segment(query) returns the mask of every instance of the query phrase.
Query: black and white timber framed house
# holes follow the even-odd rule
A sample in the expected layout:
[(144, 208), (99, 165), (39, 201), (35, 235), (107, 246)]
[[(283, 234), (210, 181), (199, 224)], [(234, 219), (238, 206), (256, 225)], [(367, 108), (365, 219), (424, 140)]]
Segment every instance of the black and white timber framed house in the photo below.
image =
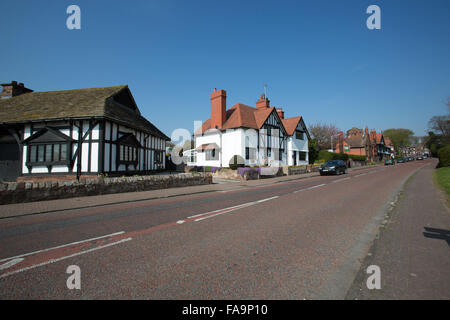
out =
[(82, 176), (103, 174), (113, 176), (148, 173), (165, 168), (165, 157), (166, 141), (171, 140), (150, 122), (142, 116), (127, 85), (120, 86), (43, 92), (34, 92), (20, 83), (14, 82), (2, 84), (3, 89), (0, 98), (0, 180), (14, 181), (19, 177), (29, 178), (45, 176), (78, 178)]

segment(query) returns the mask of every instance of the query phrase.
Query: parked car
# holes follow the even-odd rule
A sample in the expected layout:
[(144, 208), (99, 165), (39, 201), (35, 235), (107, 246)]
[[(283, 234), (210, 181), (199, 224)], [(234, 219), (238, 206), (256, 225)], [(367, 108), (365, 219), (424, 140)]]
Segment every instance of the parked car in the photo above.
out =
[(411, 156), (411, 158), (410, 156), (408, 161), (414, 161), (415, 159), (415, 158)]
[(345, 162), (341, 160), (330, 160), (332, 161), (328, 161), (323, 165), (321, 166), (320, 171), (320, 175), (333, 174), (337, 175), (339, 174), (343, 174), (347, 173), (347, 166)]
[(395, 161), (392, 159), (386, 159), (385, 161), (385, 165), (395, 165)]
[(406, 159), (404, 158), (398, 158), (397, 161), (397, 163), (402, 163), (406, 162)]
[(420, 156), (420, 155), (415, 159), (418, 160), (424, 160), (423, 156)]

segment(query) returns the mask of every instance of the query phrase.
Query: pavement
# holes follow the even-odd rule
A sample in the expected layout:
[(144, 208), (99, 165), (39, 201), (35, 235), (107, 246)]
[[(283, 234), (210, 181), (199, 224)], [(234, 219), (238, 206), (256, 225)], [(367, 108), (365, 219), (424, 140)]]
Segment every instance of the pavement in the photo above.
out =
[[(248, 187), (267, 185), (275, 183), (298, 180), (320, 175), (317, 173), (308, 173), (299, 175), (278, 177), (256, 180), (243, 181), (226, 179), (213, 177), (213, 184), (208, 185), (192, 186), (136, 192), (131, 192), (115, 194), (90, 196), (86, 197), (77, 197), (66, 199), (41, 201), (3, 205), (0, 205), (0, 219), (45, 213), (76, 209), (89, 208), (100, 206), (140, 201), (180, 196), (212, 192), (235, 190)], [(348, 171), (366, 169), (374, 166), (368, 166), (351, 169)]]
[[(450, 211), (445, 204), (445, 199), (442, 192), (435, 187), (432, 177), (433, 167), (427, 166), (409, 179), (398, 199), (386, 216), (385, 221), (368, 255), (363, 263), (359, 273), (351, 289), (347, 295), (347, 299), (428, 299), (450, 300)], [(366, 283), (367, 275), (366, 270), (369, 265), (375, 265), (380, 268), (381, 280), (381, 289), (368, 289)]]
[[(146, 200), (131, 201), (0, 219), (0, 299), (281, 299), (344, 299), (351, 288), (371, 247), (391, 203), (409, 178), (436, 165), (435, 160), (425, 160), (391, 166), (375, 167), (352, 171), (342, 176), (312, 176), (299, 179), (287, 179), (251, 181), (244, 185), (233, 183), (230, 189)], [(81, 290), (70, 290), (67, 286), (67, 267), (77, 265), (81, 271)], [(433, 224), (437, 229), (442, 225)]]

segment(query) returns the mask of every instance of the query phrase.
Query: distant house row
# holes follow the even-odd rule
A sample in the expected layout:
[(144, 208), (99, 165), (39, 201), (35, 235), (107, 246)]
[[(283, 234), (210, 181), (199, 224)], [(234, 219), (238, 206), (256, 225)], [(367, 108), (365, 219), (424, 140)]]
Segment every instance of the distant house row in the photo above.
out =
[(367, 127), (364, 130), (354, 127), (347, 131), (345, 136), (342, 131), (338, 133), (338, 140), (335, 148), (335, 152), (353, 155), (365, 156), (367, 161), (372, 162), (384, 160), (394, 156), (395, 154), (394, 145), (389, 137), (385, 137), (382, 133), (378, 133), (374, 130), (369, 131)]

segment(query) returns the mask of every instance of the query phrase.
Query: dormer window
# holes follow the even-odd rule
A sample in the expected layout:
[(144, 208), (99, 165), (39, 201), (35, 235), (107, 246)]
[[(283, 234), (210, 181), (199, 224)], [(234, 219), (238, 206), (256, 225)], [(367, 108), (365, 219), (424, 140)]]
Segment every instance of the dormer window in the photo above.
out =
[(22, 142), (27, 146), (27, 157), (26, 166), (36, 166), (69, 165), (71, 160), (69, 151), (74, 141), (68, 136), (60, 132), (59, 130), (47, 127), (38, 131)]

